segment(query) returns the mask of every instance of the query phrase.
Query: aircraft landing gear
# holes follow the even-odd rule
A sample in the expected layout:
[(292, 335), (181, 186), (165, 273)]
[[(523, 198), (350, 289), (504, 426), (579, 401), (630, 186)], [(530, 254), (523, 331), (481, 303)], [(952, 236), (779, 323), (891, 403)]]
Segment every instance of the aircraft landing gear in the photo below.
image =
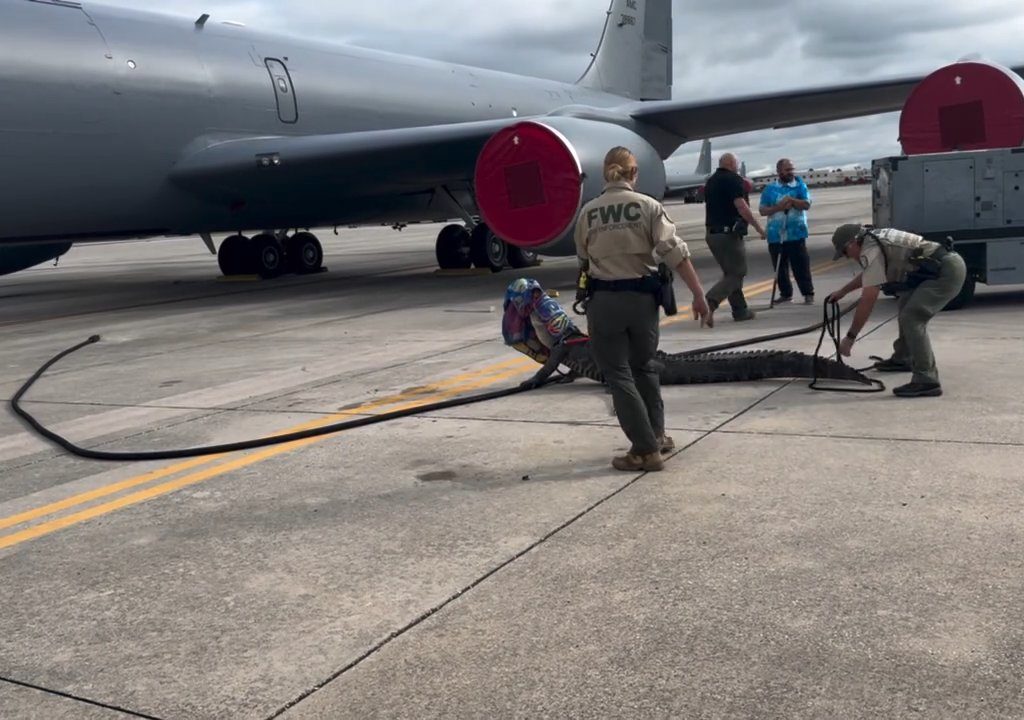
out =
[(436, 240), (436, 255), (438, 264), (441, 269), (467, 269), (471, 267), (499, 272), (505, 267), (520, 268), (532, 267), (539, 264), (536, 252), (511, 245), (498, 238), (484, 223), (478, 223), (469, 232), (460, 224), (449, 224), (442, 228)]
[(471, 241), (470, 234), (462, 225), (450, 224), (441, 229), (436, 240), (436, 256), (438, 264), (441, 269), (462, 269), (469, 268), (472, 262), (470, 255), (470, 245)]
[(511, 267), (516, 269), (536, 266), (539, 264), (538, 255), (535, 251), (529, 250), (519, 247), (510, 245), (508, 248), (508, 260)]
[(323, 261), (323, 249), (318, 239), (309, 232), (300, 232), (286, 238), (281, 234), (263, 232), (250, 239), (240, 234), (232, 235), (223, 241), (218, 251), (218, 264), (224, 276), (257, 274), (266, 279), (277, 277), (285, 273), (307, 274), (320, 271)]
[(282, 274), (284, 267), (284, 249), (276, 236), (268, 233), (264, 233), (254, 236), (250, 242), (250, 261), (253, 271), (266, 279), (274, 278)]
[(286, 240), (284, 246), (288, 269), (292, 272), (298, 274), (306, 274), (318, 272), (322, 268), (323, 258), (323, 250), (320, 242), (314, 235), (308, 232), (299, 232)]
[(489, 269), (493, 272), (498, 272), (502, 270), (508, 259), (508, 245), (494, 234), (486, 225), (481, 223), (476, 226), (470, 234), (470, 257), (474, 266), (481, 269)]
[(249, 248), (250, 242), (248, 238), (239, 234), (226, 238), (221, 244), (218, 250), (218, 264), (223, 274), (227, 276), (246, 274), (249, 272)]

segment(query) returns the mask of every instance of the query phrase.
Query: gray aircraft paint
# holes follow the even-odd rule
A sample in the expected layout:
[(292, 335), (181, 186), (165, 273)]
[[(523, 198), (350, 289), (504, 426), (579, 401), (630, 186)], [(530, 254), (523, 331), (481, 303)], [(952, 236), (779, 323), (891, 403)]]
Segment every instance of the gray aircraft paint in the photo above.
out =
[[(459, 216), (441, 190), (449, 191), (469, 212), (475, 210), (470, 183), (477, 151), (493, 132), (525, 117), (572, 116), (575, 128), (599, 139), (608, 123), (628, 129), (665, 159), (686, 140), (760, 128), (822, 121), (897, 109), (918, 78), (696, 103), (665, 100), (671, 80), (671, 0), (612, 0), (604, 35), (592, 66), (575, 85), (326, 43), (260, 33), (210, 18), (204, 22), (60, 0), (4, 0), (0, 5), (0, 152), (9, 181), (0, 195), (0, 244), (242, 231), (257, 229), (442, 220)], [(270, 175), (256, 167), (252, 149), (259, 147), (295, 170), (276, 203)], [(257, 205), (232, 204), (244, 187), (263, 191)], [(573, 250), (548, 247), (549, 255)]]
[(712, 151), (710, 139), (704, 139), (695, 169), (690, 173), (678, 173), (666, 168), (666, 196), (680, 193), (693, 188), (703, 186), (712, 172)]
[[(223, 208), (214, 208), (168, 181), (175, 164), (190, 151), (219, 141), (252, 136), (338, 134), (544, 115), (557, 107), (579, 104), (605, 108), (623, 103), (622, 97), (586, 87), (355, 48), (267, 35), (209, 19), (201, 28), (188, 20), (101, 6), (14, 0), (0, 8), (0, 146), (19, 180), (1, 198), (2, 240), (183, 233), (236, 230)], [(451, 208), (443, 204), (429, 212), (430, 195), (364, 197), (353, 187), (358, 203), (348, 208), (341, 202), (331, 223), (395, 222), (453, 217)], [(614, 80), (620, 88), (628, 84), (621, 72)]]
[[(454, 123), (543, 114), (558, 106), (580, 103), (604, 107), (622, 102), (622, 98), (563, 84), (320, 43), (298, 43), (211, 21), (199, 30), (192, 22), (90, 5), (88, 13), (75, 7), (23, 0), (5, 3), (0, 14), (2, 148), (16, 181), (2, 197), (2, 238), (55, 238), (230, 230), (221, 213), (167, 181), (175, 163), (190, 150), (221, 140), (262, 135), (315, 135)], [(297, 99), (297, 122), (279, 114), (279, 96), (264, 58), (278, 58), (287, 71), (288, 94)], [(336, 223), (373, 221), (373, 208), (340, 208)], [(380, 210), (395, 221), (414, 219), (385, 199)], [(422, 211), (412, 202), (412, 216)]]

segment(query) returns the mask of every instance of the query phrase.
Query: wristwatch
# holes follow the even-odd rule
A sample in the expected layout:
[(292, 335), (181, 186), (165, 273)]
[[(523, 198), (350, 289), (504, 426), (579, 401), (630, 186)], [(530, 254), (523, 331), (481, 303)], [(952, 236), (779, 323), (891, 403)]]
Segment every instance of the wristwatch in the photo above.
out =
[(857, 335), (851, 332), (853, 331), (849, 331), (846, 333), (846, 337), (851, 340), (856, 340)]

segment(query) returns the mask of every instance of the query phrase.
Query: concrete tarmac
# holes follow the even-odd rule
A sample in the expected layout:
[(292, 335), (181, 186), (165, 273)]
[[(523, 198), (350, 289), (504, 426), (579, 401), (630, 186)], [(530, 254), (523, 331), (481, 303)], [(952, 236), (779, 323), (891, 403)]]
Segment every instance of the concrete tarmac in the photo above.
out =
[[(111, 462), (74, 458), (28, 431), (7, 408), (0, 416), (0, 718), (254, 718), (1024, 718), (1024, 523), (1020, 468), (1024, 466), (1022, 289), (980, 286), (972, 306), (938, 316), (929, 326), (945, 391), (941, 398), (898, 399), (889, 390), (908, 376), (872, 373), (887, 385), (881, 394), (814, 392), (804, 380), (665, 387), (666, 417), (677, 448), (662, 473), (618, 473), (609, 461), (627, 446), (602, 387), (587, 380), (253, 451), (175, 461)], [(47, 358), (97, 332), (104, 339), (53, 367), (24, 402), (40, 419), (90, 449), (145, 450), (213, 444), (267, 435), (519, 384), (538, 366), (501, 343), (503, 289), (514, 277), (529, 273), (571, 306), (576, 261), (552, 258), (530, 271), (455, 275), (434, 272), (433, 224), (405, 228), (323, 231), (328, 273), (266, 281), (225, 281), (198, 238), (77, 246), (59, 262), (0, 279), (0, 390), (6, 400)], [(779, 305), (737, 324), (723, 306), (714, 329), (701, 329), (687, 314), (664, 320), (661, 347), (674, 352), (813, 324), (822, 318), (822, 300), (852, 276), (854, 268), (831, 261), (830, 234), (837, 223), (869, 220), (870, 189), (861, 187), (814, 190), (811, 249), (818, 303)], [(861, 368), (891, 350), (896, 302), (882, 298), (849, 363)], [(702, 240), (703, 205), (669, 205), (707, 288), (720, 275)], [(749, 241), (751, 304), (767, 308), (772, 290), (770, 261), (762, 240)], [(762, 345), (813, 352), (815, 333)], [(690, 295), (677, 279), (680, 304)]]

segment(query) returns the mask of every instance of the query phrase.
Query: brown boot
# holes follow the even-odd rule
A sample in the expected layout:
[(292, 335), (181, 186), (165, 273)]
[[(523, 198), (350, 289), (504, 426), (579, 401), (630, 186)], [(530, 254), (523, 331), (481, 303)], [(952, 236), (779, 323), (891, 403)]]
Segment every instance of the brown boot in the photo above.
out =
[(662, 454), (666, 454), (675, 449), (675, 444), (672, 438), (662, 433), (658, 438), (659, 449)]
[(626, 455), (613, 458), (612, 464), (615, 469), (626, 471), (661, 471), (664, 467), (664, 462), (659, 451), (645, 455), (637, 455), (633, 453), (627, 453)]

